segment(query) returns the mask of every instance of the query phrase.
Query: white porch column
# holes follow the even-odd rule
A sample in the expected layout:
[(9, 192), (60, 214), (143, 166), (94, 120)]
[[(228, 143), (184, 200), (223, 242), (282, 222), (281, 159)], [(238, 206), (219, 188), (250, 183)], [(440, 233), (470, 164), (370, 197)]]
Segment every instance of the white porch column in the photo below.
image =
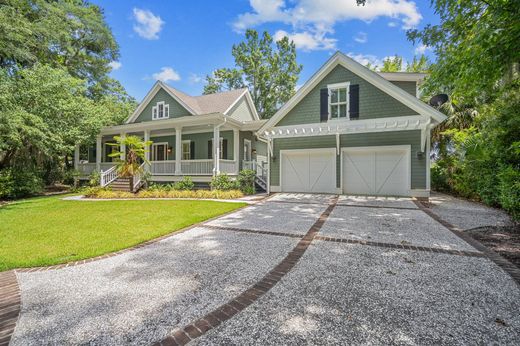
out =
[(177, 175), (181, 175), (182, 173), (181, 161), (182, 159), (182, 126), (181, 128), (180, 126), (175, 128), (175, 174)]
[(239, 130), (237, 129), (233, 129), (233, 147), (234, 149), (233, 156), (235, 163), (235, 170), (238, 175), (240, 168), (240, 157), (239, 152), (240, 154), (239, 137)]
[(220, 174), (220, 126), (218, 125), (214, 125), (213, 149), (214, 169), (214, 175), (216, 175)]
[(78, 170), (79, 166), (80, 154), (80, 146), (78, 143), (75, 147), (74, 156), (74, 169), (77, 170)]
[[(148, 143), (145, 147), (145, 160), (149, 163), (145, 164), (145, 170), (148, 171), (150, 170), (150, 159), (151, 155), (150, 150), (150, 146)], [(146, 142), (150, 141), (150, 130), (146, 129), (145, 131), (144, 129), (144, 141)]]
[(101, 171), (101, 165), (103, 153), (102, 152), (102, 136), (97, 136), (96, 141), (96, 171), (99, 172)]
[[(126, 145), (127, 144), (123, 143), (120, 146), (120, 150), (121, 154), (120, 158), (123, 162), (126, 158)], [(126, 133), (121, 133), (120, 136), (123, 140), (126, 136)]]

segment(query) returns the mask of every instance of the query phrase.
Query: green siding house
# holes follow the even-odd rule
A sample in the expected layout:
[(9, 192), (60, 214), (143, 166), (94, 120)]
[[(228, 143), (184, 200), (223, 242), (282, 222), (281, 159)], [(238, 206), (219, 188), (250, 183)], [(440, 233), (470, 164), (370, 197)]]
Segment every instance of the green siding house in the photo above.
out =
[(418, 99), (418, 85), (426, 75), (418, 73), (377, 73), (366, 68), (340, 52), (336, 52), (258, 132), (258, 136), (268, 142), (268, 192), (336, 193), (356, 195), (407, 196), (428, 197), (430, 189), (430, 159), (429, 137), (432, 128), (445, 119), (444, 115)]
[[(125, 124), (102, 129), (96, 144), (90, 150), (76, 151), (76, 166), (85, 179), (93, 170), (102, 171), (102, 182), (106, 184), (114, 179), (113, 164), (108, 156), (114, 135), (136, 135), (153, 142), (148, 154), (151, 181), (176, 181), (187, 175), (197, 182), (209, 182), (214, 174), (225, 173), (235, 177), (241, 169), (250, 168), (257, 170), (257, 182), (269, 192), (334, 193), (359, 195), (404, 196), (428, 197), (430, 190), (430, 154), (429, 141), (431, 129), (446, 118), (443, 114), (418, 99), (418, 86), (426, 75), (418, 73), (377, 73), (366, 68), (338, 51), (321, 67), (270, 120), (259, 120), (249, 92), (245, 89), (193, 97), (158, 81)], [(80, 152), (88, 153), (81, 158)]]
[(152, 88), (125, 124), (102, 129), (95, 143), (87, 150), (76, 149), (75, 165), (80, 174), (80, 179), (87, 179), (94, 170), (102, 174), (102, 185), (108, 185), (117, 178), (114, 172), (114, 164), (109, 156), (113, 147), (107, 144), (114, 142), (114, 136), (124, 136), (135, 135), (152, 142), (147, 154), (148, 165), (144, 165), (150, 174), (152, 182), (171, 182), (180, 180), (185, 176), (190, 176), (194, 182), (208, 183), (215, 174), (226, 173), (234, 179), (243, 168), (257, 169), (258, 183), (266, 188), (267, 172), (267, 147), (266, 140), (260, 139), (254, 134), (266, 121), (259, 118), (248, 90), (243, 89), (201, 96), (190, 96), (159, 81)]

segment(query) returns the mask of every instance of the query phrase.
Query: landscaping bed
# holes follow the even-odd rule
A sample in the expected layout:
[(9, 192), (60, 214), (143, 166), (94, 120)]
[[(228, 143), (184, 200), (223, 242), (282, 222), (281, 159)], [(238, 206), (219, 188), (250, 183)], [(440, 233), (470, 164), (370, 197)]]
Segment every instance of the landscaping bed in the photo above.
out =
[(464, 232), (466, 233), (486, 246), (499, 254), (520, 268), (520, 225), (510, 225), (512, 226), (492, 227), (490, 226), (475, 228)]

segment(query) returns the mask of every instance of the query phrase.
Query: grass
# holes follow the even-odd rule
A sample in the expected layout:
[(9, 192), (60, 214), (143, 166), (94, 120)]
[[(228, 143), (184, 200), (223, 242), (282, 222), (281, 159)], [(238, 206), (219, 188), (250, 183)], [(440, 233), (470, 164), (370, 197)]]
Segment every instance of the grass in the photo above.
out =
[(71, 201), (61, 200), (62, 196), (32, 198), (0, 206), (0, 271), (16, 268), (51, 265), (89, 258), (123, 249), (183, 228), (241, 207), (246, 204), (209, 201), (136, 200), (126, 201)]

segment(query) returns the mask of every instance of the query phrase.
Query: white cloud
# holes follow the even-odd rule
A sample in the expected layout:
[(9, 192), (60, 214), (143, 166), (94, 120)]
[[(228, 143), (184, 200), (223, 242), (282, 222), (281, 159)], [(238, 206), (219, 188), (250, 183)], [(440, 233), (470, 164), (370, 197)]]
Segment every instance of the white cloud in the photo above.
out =
[[(310, 36), (320, 39), (335, 40), (326, 36), (334, 33), (334, 25), (338, 22), (352, 20), (359, 20), (370, 22), (380, 17), (386, 17), (391, 18), (395, 21), (400, 21), (403, 28), (408, 29), (418, 25), (422, 17), (415, 3), (409, 0), (371, 0), (364, 6), (357, 6), (355, 0), (347, 0), (341, 1), (331, 0), (277, 0), (250, 0), (251, 12), (240, 14), (233, 24), (234, 30), (241, 32), (248, 28), (256, 26), (264, 23), (277, 22), (293, 26), (293, 35), (303, 34), (297, 37), (305, 42), (310, 41)], [(318, 47), (314, 49), (324, 49), (325, 44), (313, 44), (305, 43), (300, 47)], [(335, 49), (335, 44), (329, 45)]]
[(347, 55), (356, 61), (365, 66), (368, 64), (379, 67), (382, 66), (383, 62), (384, 59), (381, 59), (374, 55), (369, 54), (365, 54), (359, 53), (357, 54), (350, 52)]
[(159, 16), (154, 15), (151, 11), (142, 9), (134, 8), (133, 11), (134, 19), (136, 23), (133, 27), (134, 30), (140, 37), (151, 40), (154, 40), (159, 38), (158, 34), (162, 29), (164, 22)]
[(114, 71), (120, 69), (122, 66), (123, 65), (119, 62), (117, 61), (113, 61), (108, 64), (110, 68)]
[(389, 22), (388, 25), (390, 27), (394, 27), (398, 26), (398, 23), (397, 23), (393, 21)]
[(161, 67), (161, 72), (155, 73), (152, 75), (153, 79), (158, 80), (165, 82), (172, 81), (179, 81), (181, 78), (178, 72), (176, 72), (173, 68), (169, 67), (163, 67), (162, 69)]
[(431, 47), (429, 47), (423, 44), (420, 44), (419, 46), (415, 48), (415, 54), (419, 54), (420, 55), (425, 53), (426, 51), (431, 50)]
[(335, 49), (337, 40), (333, 38), (325, 37), (325, 33), (313, 33), (306, 31), (295, 33), (290, 34), (282, 30), (280, 30), (275, 33), (273, 37), (276, 42), (284, 37), (287, 37), (295, 43), (296, 48), (306, 51), (317, 50), (328, 50)]
[(355, 41), (359, 43), (366, 43), (368, 40), (368, 35), (366, 33), (362, 32), (358, 32), (358, 33), (354, 38)]
[(192, 84), (196, 84), (201, 82), (203, 78), (199, 75), (194, 73), (191, 73), (189, 77), (189, 82)]

